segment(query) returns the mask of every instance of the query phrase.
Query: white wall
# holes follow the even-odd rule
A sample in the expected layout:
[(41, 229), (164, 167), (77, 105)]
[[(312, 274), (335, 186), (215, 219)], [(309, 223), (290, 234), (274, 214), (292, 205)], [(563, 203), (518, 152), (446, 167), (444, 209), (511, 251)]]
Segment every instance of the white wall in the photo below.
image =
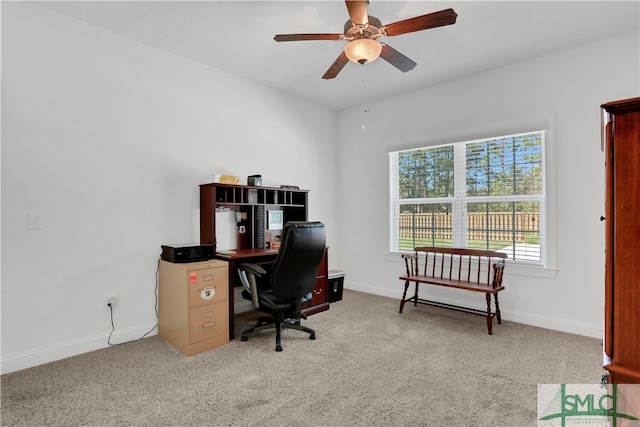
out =
[[(598, 219), (604, 212), (604, 156), (600, 149), (600, 105), (607, 101), (640, 96), (640, 37), (637, 32), (517, 64), (368, 105), (366, 114), (361, 107), (340, 113), (340, 142), (339, 149), (341, 188), (339, 204), (342, 233), (339, 242), (345, 274), (345, 287), (400, 299), (403, 287), (397, 277), (405, 270), (399, 254), (388, 254), (388, 151), (498, 135), (541, 124), (550, 130), (549, 149), (555, 152), (555, 179), (549, 182), (550, 202), (555, 204), (556, 216), (548, 221), (557, 242), (550, 250), (556, 252), (555, 268), (542, 271), (525, 271), (508, 264), (505, 273), (506, 290), (500, 294), (503, 319), (597, 337), (601, 335), (603, 308), (604, 247), (604, 224)], [(454, 290), (429, 289), (436, 299), (484, 307), (484, 297)], [(362, 131), (361, 124), (366, 115), (366, 129)]]
[[(116, 36), (26, 3), (2, 2), (2, 373), (105, 347), (111, 327), (104, 296), (117, 291), (121, 301), (115, 312), (116, 342), (139, 337), (154, 325), (155, 270), (161, 244), (197, 241), (198, 185), (204, 175), (216, 172), (245, 176), (261, 172), (267, 185), (295, 184), (310, 191), (310, 217), (327, 223), (331, 267), (345, 270), (346, 287), (400, 299), (401, 288), (399, 254), (388, 254), (388, 178), (387, 151), (472, 138), (539, 123), (548, 124), (557, 168), (551, 190), (555, 204), (556, 268), (530, 274), (509, 265), (501, 298), (504, 319), (598, 337), (601, 326), (604, 229), (598, 218), (604, 211), (604, 159), (600, 149), (599, 104), (640, 94), (639, 37), (636, 33), (499, 69), (366, 106), (370, 113), (355, 108), (338, 114), (167, 53)], [(482, 302), (463, 293), (438, 291), (439, 299), (482, 306)], [(27, 230), (28, 212), (43, 214), (43, 230)]]
[[(114, 343), (140, 337), (155, 325), (155, 273), (161, 244), (198, 242), (198, 185), (204, 176), (215, 172), (239, 175), (244, 183), (247, 175), (262, 173), (265, 187), (291, 183), (310, 190), (309, 219), (326, 222), (331, 255), (337, 257), (336, 177), (328, 172), (336, 163), (337, 113), (115, 35), (23, 2), (2, 2), (2, 373), (8, 372), (107, 346), (111, 324), (104, 297), (114, 291), (121, 297), (116, 309)], [(27, 213), (42, 213), (42, 230), (27, 230)]]

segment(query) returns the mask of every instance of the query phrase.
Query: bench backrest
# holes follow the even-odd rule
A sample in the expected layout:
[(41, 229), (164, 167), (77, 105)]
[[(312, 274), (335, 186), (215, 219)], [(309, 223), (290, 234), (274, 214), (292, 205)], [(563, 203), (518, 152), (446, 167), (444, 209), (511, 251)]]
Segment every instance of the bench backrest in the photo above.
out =
[(507, 254), (488, 250), (481, 250), (458, 248), (428, 247), (416, 247), (414, 254), (404, 256), (408, 275), (422, 275), (437, 278), (489, 285), (495, 288), (501, 286), (504, 267)]

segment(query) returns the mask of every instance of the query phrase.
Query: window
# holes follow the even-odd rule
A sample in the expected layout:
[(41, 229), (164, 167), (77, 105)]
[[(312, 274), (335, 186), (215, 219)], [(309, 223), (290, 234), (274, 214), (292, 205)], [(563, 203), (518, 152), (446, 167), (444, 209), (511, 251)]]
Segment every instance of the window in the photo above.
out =
[(417, 246), (436, 246), (487, 249), (507, 253), (511, 260), (545, 264), (545, 197), (544, 130), (525, 133), (389, 153), (390, 177), (390, 252), (410, 251)]

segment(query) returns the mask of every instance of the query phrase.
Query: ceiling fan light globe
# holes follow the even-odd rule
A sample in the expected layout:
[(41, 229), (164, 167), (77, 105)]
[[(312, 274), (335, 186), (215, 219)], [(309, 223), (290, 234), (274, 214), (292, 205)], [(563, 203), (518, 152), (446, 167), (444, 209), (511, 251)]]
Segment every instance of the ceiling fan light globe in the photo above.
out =
[(344, 51), (345, 54), (350, 61), (359, 64), (370, 63), (379, 57), (382, 50), (382, 44), (376, 40), (370, 39), (356, 39), (351, 41), (345, 46)]

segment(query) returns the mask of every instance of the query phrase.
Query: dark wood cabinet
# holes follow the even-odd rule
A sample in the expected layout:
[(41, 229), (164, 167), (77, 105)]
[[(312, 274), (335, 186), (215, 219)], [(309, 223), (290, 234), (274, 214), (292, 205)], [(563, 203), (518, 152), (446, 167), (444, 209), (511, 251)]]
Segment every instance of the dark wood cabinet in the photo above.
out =
[(612, 102), (602, 105), (603, 117), (603, 138), (606, 157), (605, 236), (605, 301), (604, 334), (605, 369), (609, 371), (608, 383), (640, 383), (640, 98)]
[(308, 306), (303, 309), (303, 314), (310, 315), (329, 309), (328, 272), (328, 247), (326, 250), (319, 269), (315, 288), (312, 292), (312, 299)]
[[(204, 244), (216, 243), (216, 250), (225, 249), (219, 246), (216, 238), (219, 227), (229, 227), (228, 221), (224, 224), (216, 224), (216, 212), (225, 212), (232, 222), (231, 227), (237, 226), (237, 231), (233, 229), (232, 238), (235, 249), (216, 254), (216, 258), (227, 261), (229, 265), (229, 338), (234, 339), (234, 286), (241, 286), (236, 270), (238, 263), (247, 262), (261, 264), (267, 269), (276, 257), (282, 230), (275, 222), (279, 220), (283, 224), (289, 221), (308, 221), (308, 190), (289, 189), (214, 183), (200, 185), (200, 241)], [(312, 294), (312, 301), (302, 310), (307, 316), (329, 309), (328, 284), (328, 249), (319, 270), (315, 289)]]

